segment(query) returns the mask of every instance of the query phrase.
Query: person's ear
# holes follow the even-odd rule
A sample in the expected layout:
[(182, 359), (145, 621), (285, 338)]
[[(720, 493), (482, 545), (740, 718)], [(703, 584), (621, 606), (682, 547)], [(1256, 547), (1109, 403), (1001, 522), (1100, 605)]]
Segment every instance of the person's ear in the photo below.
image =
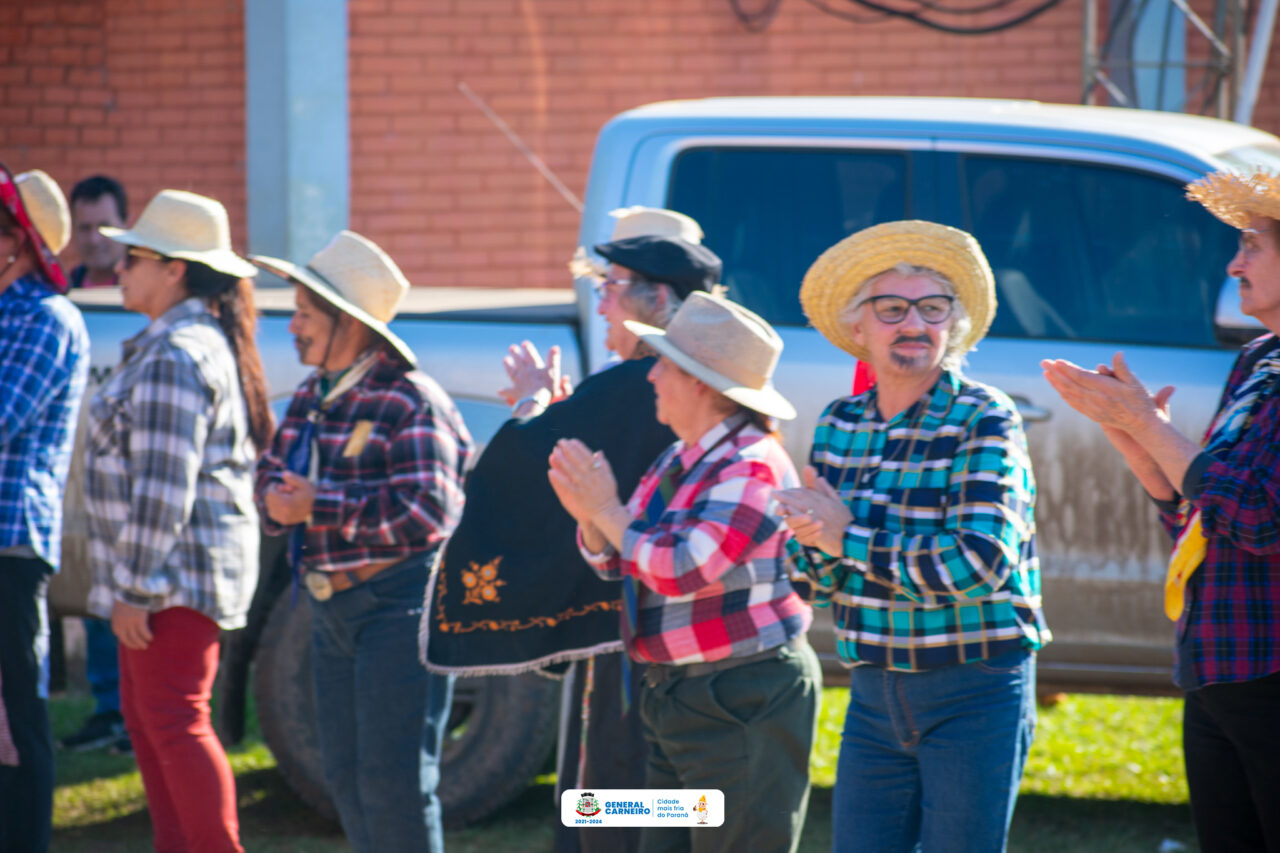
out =
[(168, 279), (172, 283), (176, 283), (183, 280), (187, 271), (187, 262), (181, 259), (171, 259), (169, 262), (163, 265)]

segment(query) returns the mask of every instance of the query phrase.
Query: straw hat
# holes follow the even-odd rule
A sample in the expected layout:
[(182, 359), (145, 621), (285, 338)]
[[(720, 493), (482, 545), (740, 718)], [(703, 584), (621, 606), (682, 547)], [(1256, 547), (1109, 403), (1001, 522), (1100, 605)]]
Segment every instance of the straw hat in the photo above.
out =
[(859, 287), (868, 279), (901, 263), (928, 268), (939, 272), (951, 282), (971, 321), (970, 333), (962, 340), (963, 351), (968, 351), (984, 337), (994, 317), (996, 306), (995, 283), (990, 267), (976, 239), (965, 231), (932, 222), (913, 220), (884, 223), (862, 230), (833, 245), (818, 258), (805, 275), (800, 294), (803, 308), (811, 323), (832, 343), (860, 359), (866, 359), (868, 352), (854, 341), (851, 331), (840, 317)]
[(627, 329), (696, 378), (744, 406), (764, 414), (788, 420), (796, 417), (796, 409), (772, 386), (772, 376), (784, 344), (774, 329), (762, 318), (732, 301), (695, 290), (681, 306), (665, 330), (630, 320), (623, 321)]
[(1214, 172), (1187, 186), (1187, 198), (1198, 202), (1217, 218), (1230, 226), (1240, 229), (1248, 229), (1251, 216), (1260, 216), (1280, 220), (1280, 177), (1260, 169), (1251, 174), (1223, 171)]
[(34, 246), (34, 254), (46, 280), (60, 292), (66, 292), (66, 278), (55, 255), (64, 248), (69, 240), (71, 227), (69, 209), (63, 193), (55, 181), (45, 171), (33, 170), (14, 176), (0, 163), (0, 183), (6, 184), (0, 192), (5, 206)]
[(388, 325), (396, 314), (411, 285), (391, 257), (370, 240), (352, 231), (342, 230), (303, 267), (281, 259), (257, 255), (249, 256), (252, 262), (280, 276), (297, 282), (339, 310), (355, 318), (388, 341), (410, 365), (417, 366), (417, 360), (413, 350), (389, 329)]
[[(636, 205), (612, 210), (609, 215), (617, 219), (610, 240), (614, 241), (641, 236), (677, 237), (693, 244), (700, 244), (704, 236), (701, 228), (693, 218), (676, 211)], [(585, 247), (579, 246), (569, 264), (571, 274), (575, 277), (594, 276), (604, 278), (607, 274), (607, 266), (587, 256)]]
[(254, 277), (258, 272), (255, 267), (232, 251), (228, 216), (223, 204), (211, 198), (182, 190), (164, 189), (151, 199), (132, 229), (104, 226), (99, 227), (100, 233), (120, 243), (150, 249), (167, 257), (203, 263), (216, 271), (240, 278)]

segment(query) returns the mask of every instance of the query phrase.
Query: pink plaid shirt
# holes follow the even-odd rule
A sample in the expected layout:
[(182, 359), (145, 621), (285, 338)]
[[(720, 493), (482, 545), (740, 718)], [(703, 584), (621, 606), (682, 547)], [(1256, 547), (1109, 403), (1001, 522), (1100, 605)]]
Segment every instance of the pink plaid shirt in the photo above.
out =
[[(639, 581), (638, 619), (630, 655), (637, 660), (658, 663), (688, 664), (750, 655), (782, 644), (809, 629), (811, 610), (792, 589), (785, 566), (788, 529), (771, 507), (772, 490), (798, 486), (794, 465), (778, 441), (748, 424), (730, 438), (729, 433), (745, 416), (735, 415), (715, 426), (692, 447), (678, 441), (647, 470), (626, 506), (636, 520), (625, 530), (621, 553), (611, 547), (596, 555), (585, 548), (579, 535), (580, 550), (599, 575), (606, 580), (632, 575)], [(677, 455), (687, 472), (656, 525), (644, 521), (645, 510), (665, 471)]]

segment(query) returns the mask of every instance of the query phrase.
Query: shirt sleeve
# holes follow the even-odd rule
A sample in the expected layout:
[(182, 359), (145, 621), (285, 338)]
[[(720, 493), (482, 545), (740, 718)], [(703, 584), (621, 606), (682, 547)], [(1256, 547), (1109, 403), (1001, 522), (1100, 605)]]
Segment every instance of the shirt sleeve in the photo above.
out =
[(812, 584), (814, 596), (811, 603), (815, 606), (824, 607), (829, 605), (831, 595), (840, 585), (841, 567), (843, 563), (840, 559), (831, 557), (818, 549), (801, 545), (794, 537), (789, 537), (786, 543), (787, 558), (796, 571), (803, 576)]
[(616, 549), (607, 542), (603, 550), (599, 552), (594, 552), (587, 548), (580, 529), (575, 534), (579, 551), (583, 558), (602, 580), (621, 580), (623, 575), (620, 556)]
[(1201, 522), (1207, 535), (1224, 538), (1240, 549), (1255, 554), (1280, 554), (1280, 526), (1275, 523), (1280, 514), (1280, 398), (1272, 398), (1264, 403), (1242, 438), (1224, 454), (1214, 456), (1212, 462), (1204, 468), (1194, 493), (1185, 495), (1202, 513)]
[(977, 417), (958, 446), (949, 479), (943, 532), (912, 535), (850, 523), (844, 534), (844, 560), (849, 567), (913, 600), (922, 601), (927, 597), (969, 599), (985, 597), (1001, 588), (1011, 571), (1020, 563), (1023, 544), (1032, 536), (1034, 485), (1020, 420), (1007, 409), (988, 406)]
[(285, 458), (288, 450), (299, 433), (298, 425), (301, 409), (301, 395), (295, 395), (286, 414), (284, 421), (276, 432), (268, 449), (260, 455), (256, 466), (254, 498), (259, 514), (263, 531), (269, 535), (280, 535), (288, 531), (292, 525), (283, 525), (273, 520), (267, 511), (265, 496), (270, 487), (281, 481), (281, 475), (285, 468)]
[(469, 442), (445, 422), (438, 421), (431, 405), (425, 404), (393, 428), (387, 453), (388, 477), (384, 486), (373, 486), (357, 481), (319, 483), (308, 530), (337, 529), (342, 538), (356, 544), (392, 546), (424, 541), (435, 542), (445, 538), (456, 526), (460, 518), (464, 501), (462, 478), (463, 463), (470, 450)]
[(4, 389), (4, 403), (0, 408), (0, 445), (7, 444), (29, 427), (33, 421), (70, 382), (73, 361), (64, 352), (72, 346), (69, 332), (59, 325), (53, 315), (43, 309), (30, 314), (30, 321), (16, 324), (15, 334), (0, 349), (0, 388)]
[(712, 469), (712, 477), (694, 484), (697, 490), (689, 509), (667, 510), (655, 526), (638, 519), (623, 532), (620, 567), (656, 593), (671, 597), (686, 595), (716, 581), (734, 566), (747, 560), (752, 552), (775, 534), (781, 522), (769, 509), (772, 492), (779, 485), (780, 477), (769, 464), (756, 459), (737, 459)]
[(140, 376), (129, 397), (132, 414), (128, 464), (131, 493), (129, 517), (120, 532), (115, 548), (119, 561), (111, 572), (117, 600), (138, 607), (148, 607), (155, 598), (169, 594), (175, 583), (165, 566), (182, 530), (190, 521), (210, 422), (211, 394), (201, 379), (196, 365), (181, 350), (172, 350), (168, 354), (150, 360), (140, 368)]

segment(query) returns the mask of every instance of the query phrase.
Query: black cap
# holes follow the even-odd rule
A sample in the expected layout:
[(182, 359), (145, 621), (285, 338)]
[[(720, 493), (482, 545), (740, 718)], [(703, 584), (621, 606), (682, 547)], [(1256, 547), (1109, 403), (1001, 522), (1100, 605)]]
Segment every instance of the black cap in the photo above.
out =
[(622, 239), (594, 246), (595, 252), (611, 262), (635, 271), (651, 281), (668, 284), (682, 300), (695, 290), (709, 291), (711, 287), (719, 282), (722, 266), (721, 260), (714, 252), (699, 244), (694, 244), (680, 238), (648, 235)]

